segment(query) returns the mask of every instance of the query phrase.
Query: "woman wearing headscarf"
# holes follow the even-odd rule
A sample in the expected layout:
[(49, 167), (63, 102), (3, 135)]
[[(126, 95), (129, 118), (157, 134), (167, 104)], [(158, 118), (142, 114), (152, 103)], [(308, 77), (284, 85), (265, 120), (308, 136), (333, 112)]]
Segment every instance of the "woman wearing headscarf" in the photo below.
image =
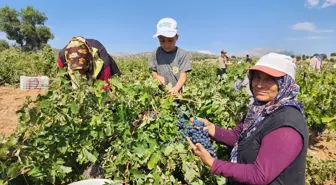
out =
[(205, 127), (212, 139), (231, 147), (233, 147), (230, 162), (214, 159), (204, 148), (200, 143), (194, 144), (188, 137), (187, 139), (195, 154), (200, 157), (203, 162), (210, 167), (213, 174), (224, 176), (229, 179), (228, 184), (234, 185), (243, 184), (256, 184), (261, 185), (265, 184), (278, 185), (290, 184), (301, 185), (305, 185), (305, 170), (308, 141), (308, 128), (304, 114), (302, 104), (298, 102), (296, 98), (299, 88), (295, 81), (295, 72), (296, 68), (291, 57), (274, 53), (270, 53), (260, 58), (254, 67), (249, 69), (250, 88), (254, 98), (253, 103), (239, 124), (231, 130), (227, 130), (219, 127), (207, 120), (202, 118), (197, 118), (205, 123)]
[(324, 54), (318, 54), (316, 55), (312, 58), (310, 60), (310, 66), (316, 69), (320, 72), (322, 67), (322, 61), (328, 57)]
[(84, 74), (91, 85), (97, 80), (101, 80), (107, 82), (108, 86), (104, 87), (104, 91), (110, 89), (110, 85), (108, 80), (114, 75), (121, 75), (117, 65), (111, 56), (107, 52), (105, 48), (98, 40), (92, 39), (87, 39), (77, 36), (79, 37), (73, 37), (69, 43), (59, 52), (58, 63), (58, 67), (62, 68), (67, 66), (67, 71), (70, 78), (72, 82), (73, 87), (76, 88), (79, 86), (80, 76)]

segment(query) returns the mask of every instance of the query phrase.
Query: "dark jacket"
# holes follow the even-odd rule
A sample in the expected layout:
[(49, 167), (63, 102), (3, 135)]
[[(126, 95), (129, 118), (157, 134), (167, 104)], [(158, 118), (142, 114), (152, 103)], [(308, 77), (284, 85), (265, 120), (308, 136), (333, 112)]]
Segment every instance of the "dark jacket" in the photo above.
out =
[[(265, 119), (261, 125), (248, 137), (246, 137), (246, 134), (240, 135), (238, 142), (238, 151), (237, 162), (241, 164), (250, 164), (255, 161), (258, 154), (263, 137), (272, 131), (277, 129), (281, 127), (290, 127), (294, 129), (302, 136), (303, 146), (301, 151), (295, 160), (277, 177), (269, 185), (305, 185), (305, 176), (306, 158), (308, 146), (309, 139), (308, 134), (308, 127), (305, 119), (302, 115), (296, 108), (290, 106), (286, 106), (279, 109), (267, 117)], [(229, 185), (241, 185), (243, 184), (229, 180)], [(274, 160), (276, 160), (276, 156), (274, 156)]]

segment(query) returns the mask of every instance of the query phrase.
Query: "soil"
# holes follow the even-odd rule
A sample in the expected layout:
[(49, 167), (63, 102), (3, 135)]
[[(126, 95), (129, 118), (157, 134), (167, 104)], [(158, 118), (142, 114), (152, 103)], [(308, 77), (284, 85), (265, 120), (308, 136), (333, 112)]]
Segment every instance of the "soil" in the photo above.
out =
[[(4, 134), (7, 138), (11, 133), (13, 133), (18, 123), (18, 116), (16, 115), (16, 111), (19, 110), (26, 100), (26, 96), (30, 96), (33, 100), (40, 94), (47, 92), (42, 90), (30, 90), (26, 91), (10, 87), (0, 87), (0, 134)], [(336, 160), (336, 132), (327, 132), (322, 135), (324, 136), (316, 137), (311, 137), (315, 139), (310, 140), (310, 147), (308, 151), (308, 155), (316, 157), (322, 160)], [(326, 185), (336, 184), (333, 180), (326, 182)]]
[(308, 151), (308, 155), (311, 156), (316, 157), (322, 160), (336, 160), (336, 132), (326, 132), (322, 135), (324, 136), (314, 137), (315, 138), (310, 140), (310, 146)]
[(335, 180), (331, 180), (324, 183), (326, 184), (323, 185), (335, 185), (336, 183), (336, 178), (335, 176)]
[(18, 116), (16, 115), (16, 111), (19, 110), (26, 100), (26, 97), (29, 96), (33, 99), (34, 99), (40, 94), (44, 93), (46, 91), (40, 90), (25, 90), (17, 89), (10, 87), (0, 87), (0, 134), (4, 134), (6, 137), (10, 135), (15, 129), (18, 123)]

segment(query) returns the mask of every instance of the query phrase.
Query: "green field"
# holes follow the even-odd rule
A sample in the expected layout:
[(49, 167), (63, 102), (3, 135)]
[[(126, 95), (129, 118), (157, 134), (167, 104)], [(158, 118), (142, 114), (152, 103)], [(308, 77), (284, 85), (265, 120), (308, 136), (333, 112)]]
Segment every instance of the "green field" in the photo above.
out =
[[(188, 80), (182, 94), (176, 95), (167, 95), (166, 90), (159, 87), (157, 82), (153, 80), (147, 65), (146, 58), (138, 58), (116, 59), (123, 76), (111, 78), (112, 92), (107, 93), (100, 90), (104, 83), (96, 83), (93, 88), (85, 84), (77, 90), (71, 89), (69, 82), (64, 77), (64, 71), (56, 68), (56, 59), (55, 55), (50, 47), (45, 47), (43, 51), (26, 53), (13, 48), (0, 52), (0, 85), (7, 85), (18, 86), (20, 76), (25, 75), (29, 76), (46, 75), (51, 78), (51, 85), (46, 94), (40, 96), (34, 101), (28, 99), (26, 104), (19, 110), (20, 122), (16, 131), (9, 137), (0, 139), (0, 184), (65, 184), (87, 178), (84, 174), (89, 166), (96, 163), (101, 169), (101, 177), (109, 178), (129, 184), (176, 184), (180, 181), (190, 184), (223, 184), (227, 179), (213, 176), (209, 170), (192, 152), (183, 138), (179, 134), (176, 126), (179, 112), (183, 112), (186, 119), (195, 116), (204, 117), (225, 128), (232, 128), (240, 120), (247, 109), (250, 97), (244, 87), (241, 92), (234, 89), (234, 81), (243, 79), (246, 75), (246, 70), (249, 64), (244, 63), (238, 64), (233, 60), (223, 81), (219, 81), (216, 75), (216, 64), (203, 61), (195, 61), (192, 65), (193, 71), (188, 74)], [(334, 132), (336, 128), (336, 70), (330, 67), (325, 67), (320, 74), (308, 67), (305, 62), (298, 64), (297, 81), (301, 89), (298, 98), (304, 103), (307, 121), (312, 133), (319, 131), (323, 124), (327, 124), (327, 130)], [(307, 157), (307, 184), (322, 184), (327, 180), (331, 180), (336, 172), (336, 162), (332, 160), (319, 160), (313, 157)], [(224, 160), (228, 160), (229, 149), (214, 142), (218, 158)], [(104, 101), (111, 101), (109, 105), (104, 105)], [(321, 109), (317, 108), (319, 104)]]

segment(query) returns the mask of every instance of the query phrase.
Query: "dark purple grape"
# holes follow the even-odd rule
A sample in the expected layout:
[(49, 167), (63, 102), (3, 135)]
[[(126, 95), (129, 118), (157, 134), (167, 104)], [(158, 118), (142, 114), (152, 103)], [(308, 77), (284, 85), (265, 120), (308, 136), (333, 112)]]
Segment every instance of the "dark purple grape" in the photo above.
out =
[(177, 123), (177, 126), (179, 130), (179, 134), (184, 137), (189, 137), (193, 143), (200, 143), (213, 157), (217, 158), (214, 146), (212, 144), (207, 130), (204, 130), (204, 126), (205, 126), (203, 122), (199, 120), (195, 119), (193, 125), (189, 124), (186, 127), (186, 121), (184, 117), (182, 112), (180, 112), (178, 116), (179, 120)]

